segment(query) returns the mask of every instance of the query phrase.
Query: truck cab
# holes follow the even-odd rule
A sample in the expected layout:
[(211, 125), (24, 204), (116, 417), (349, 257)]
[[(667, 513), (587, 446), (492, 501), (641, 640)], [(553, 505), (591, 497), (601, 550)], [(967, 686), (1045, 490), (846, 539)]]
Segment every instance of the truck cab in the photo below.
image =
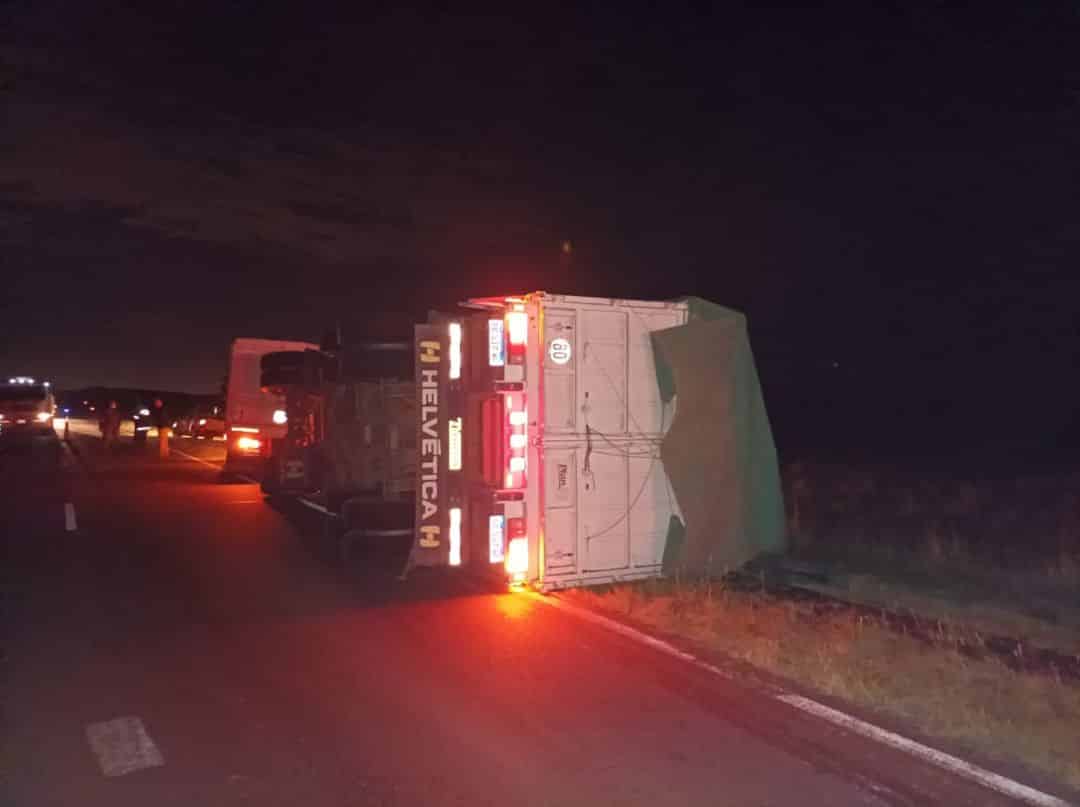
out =
[(224, 414), (224, 433), (226, 444), (225, 476), (242, 475), (260, 480), (274, 440), (285, 436), (288, 418), (284, 396), (262, 387), (260, 361), (265, 354), (286, 351), (318, 350), (318, 346), (308, 342), (251, 338), (237, 338), (231, 344)]
[(39, 432), (45, 434), (53, 434), (53, 420), (56, 408), (54, 397), (49, 382), (40, 383), (29, 377), (19, 376), (8, 379), (7, 384), (0, 384), (0, 432)]

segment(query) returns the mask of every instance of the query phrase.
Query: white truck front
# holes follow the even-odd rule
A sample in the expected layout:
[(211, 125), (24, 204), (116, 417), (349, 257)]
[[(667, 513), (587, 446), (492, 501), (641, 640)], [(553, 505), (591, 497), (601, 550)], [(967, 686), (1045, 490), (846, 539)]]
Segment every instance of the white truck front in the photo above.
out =
[(274, 352), (318, 349), (317, 345), (307, 342), (250, 338), (237, 338), (231, 344), (225, 403), (225, 433), (227, 449), (225, 468), (226, 473), (243, 473), (260, 479), (266, 460), (271, 453), (271, 440), (285, 436), (287, 422), (284, 397), (261, 389), (260, 359), (263, 355)]
[(671, 422), (672, 404), (663, 404), (658, 389), (649, 332), (685, 323), (686, 305), (538, 294), (469, 300), (460, 316), (438, 316), (416, 329), (419, 471), (413, 564), (463, 566), (493, 578), (546, 589), (659, 575), (670, 518), (678, 508), (659, 457), (659, 444)]

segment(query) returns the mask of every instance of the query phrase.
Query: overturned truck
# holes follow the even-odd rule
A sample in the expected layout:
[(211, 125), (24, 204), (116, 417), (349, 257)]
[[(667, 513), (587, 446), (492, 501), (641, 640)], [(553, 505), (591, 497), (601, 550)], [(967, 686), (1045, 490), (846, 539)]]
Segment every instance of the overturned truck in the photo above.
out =
[(549, 589), (681, 573), (687, 575), (721, 574), (763, 553), (782, 552), (785, 546), (784, 513), (776, 452), (742, 313), (696, 298), (661, 303), (538, 293), (468, 300), (458, 314), (433, 314), (415, 329), (415, 517), (411, 565), (460, 567), (495, 580)]

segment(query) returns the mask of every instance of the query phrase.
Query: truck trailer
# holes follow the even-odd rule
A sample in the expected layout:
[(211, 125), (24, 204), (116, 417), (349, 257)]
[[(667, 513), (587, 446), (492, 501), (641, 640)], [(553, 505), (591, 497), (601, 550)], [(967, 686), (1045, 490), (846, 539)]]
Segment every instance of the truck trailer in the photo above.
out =
[(415, 328), (416, 508), (410, 565), (460, 567), (494, 580), (546, 590), (652, 577), (678, 572), (693, 575), (721, 574), (762, 553), (784, 550), (784, 516), (777, 457), (742, 314), (698, 298), (656, 302), (537, 293), (469, 300), (454, 314), (435, 313)]

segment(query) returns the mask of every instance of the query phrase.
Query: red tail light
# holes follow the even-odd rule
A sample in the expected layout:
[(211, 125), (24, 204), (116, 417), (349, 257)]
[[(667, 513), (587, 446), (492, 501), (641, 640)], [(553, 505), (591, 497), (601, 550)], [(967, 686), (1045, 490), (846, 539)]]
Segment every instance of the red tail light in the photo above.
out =
[(483, 449), (481, 457), (481, 471), (485, 483), (493, 488), (502, 488), (505, 471), (505, 406), (500, 395), (483, 401), (481, 408), (481, 427), (483, 438)]
[(524, 363), (528, 334), (528, 315), (518, 304), (515, 309), (506, 313), (505, 318), (508, 348), (507, 353), (507, 362), (511, 364), (520, 364)]

